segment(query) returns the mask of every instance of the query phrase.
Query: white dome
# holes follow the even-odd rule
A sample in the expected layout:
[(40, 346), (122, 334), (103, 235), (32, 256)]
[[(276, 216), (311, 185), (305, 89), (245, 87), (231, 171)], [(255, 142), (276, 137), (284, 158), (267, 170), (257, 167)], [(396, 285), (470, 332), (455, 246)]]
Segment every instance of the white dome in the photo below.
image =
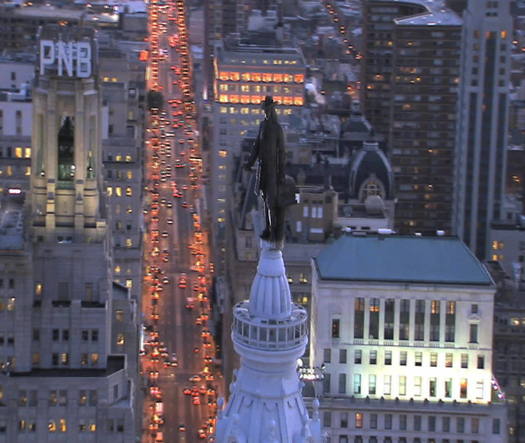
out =
[(269, 249), (267, 246), (262, 248), (256, 275), (252, 283), (249, 302), (249, 312), (250, 316), (266, 319), (270, 319), (281, 320), (289, 317), (291, 313), (291, 296), (281, 251), (277, 249)]

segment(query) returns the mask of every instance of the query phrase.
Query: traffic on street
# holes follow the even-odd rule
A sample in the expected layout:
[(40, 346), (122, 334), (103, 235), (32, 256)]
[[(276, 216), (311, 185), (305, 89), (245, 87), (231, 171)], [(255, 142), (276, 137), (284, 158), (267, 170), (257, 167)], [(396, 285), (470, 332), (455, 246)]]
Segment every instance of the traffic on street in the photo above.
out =
[(215, 359), (217, 348), (210, 327), (210, 291), (214, 269), (210, 258), (203, 186), (203, 165), (197, 125), (197, 112), (193, 88), (192, 65), (188, 39), (186, 8), (183, 0), (152, 0), (149, 4), (149, 43), (147, 77), (148, 85), (149, 112), (146, 138), (144, 212), (146, 228), (144, 244), (144, 275), (142, 305), (143, 317), (143, 339), (141, 345), (141, 367), (145, 389), (143, 433), (143, 443), (188, 442), (207, 440), (214, 434), (218, 392), (222, 392), (221, 377)]

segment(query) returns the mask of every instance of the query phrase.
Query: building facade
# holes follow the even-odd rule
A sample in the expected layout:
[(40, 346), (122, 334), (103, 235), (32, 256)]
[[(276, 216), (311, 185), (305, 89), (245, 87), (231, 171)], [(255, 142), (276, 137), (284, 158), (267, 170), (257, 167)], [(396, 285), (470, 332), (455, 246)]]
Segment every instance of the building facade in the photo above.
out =
[(324, 377), (317, 391), (322, 396), (320, 409), (324, 415), (324, 427), (334, 441), (365, 441), (420, 442), (439, 437), (444, 442), (462, 439), (495, 443), (507, 441), (505, 405), (494, 400), (492, 366), (492, 322), (495, 287), (489, 274), (464, 245), (455, 238), (439, 237), (430, 238), (383, 235), (365, 236), (345, 235), (323, 250), (312, 262), (312, 281), (310, 365), (323, 373)]
[(509, 0), (496, 2), (485, 2), (469, 1), (468, 6), (464, 13), (464, 24), (463, 28), (460, 97), (458, 112), (457, 151), (455, 201), (455, 232), (476, 254), (480, 259), (487, 259), (489, 254), (489, 234), (491, 222), (502, 220), (503, 208), (503, 200), (506, 184), (506, 168), (510, 76), (510, 58), (513, 26)]
[[(2, 400), (0, 407), (0, 442), (89, 441), (135, 441), (137, 433), (135, 411), (139, 410), (135, 393), (138, 383), (137, 350), (139, 317), (126, 289), (112, 285), (112, 257), (103, 187), (101, 128), (101, 93), (98, 80), (97, 46), (93, 33), (90, 29), (46, 27), (40, 35), (39, 63), (33, 92), (30, 191), (25, 203), (11, 199), (2, 202), (1, 267), (1, 336), (0, 359), (2, 366), (0, 381)], [(64, 52), (63, 45), (75, 48), (74, 52)], [(61, 63), (51, 56), (62, 53)]]
[(395, 222), (396, 231), (405, 234), (418, 232), (427, 233), (443, 230), (448, 233), (452, 233), (452, 215), (454, 184), (454, 160), (456, 129), (457, 91), (458, 87), (462, 20), (441, 1), (425, 1), (371, 0), (364, 3), (364, 45), (362, 90), (365, 115), (377, 132), (384, 136), (396, 181), (395, 194), (397, 198)]

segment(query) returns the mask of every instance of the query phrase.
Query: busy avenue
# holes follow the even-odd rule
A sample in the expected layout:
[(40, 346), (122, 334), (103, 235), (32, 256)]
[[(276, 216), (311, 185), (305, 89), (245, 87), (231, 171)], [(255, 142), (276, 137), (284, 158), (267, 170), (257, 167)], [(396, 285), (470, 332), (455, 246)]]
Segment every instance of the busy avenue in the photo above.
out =
[(216, 369), (215, 360), (216, 346), (210, 330), (210, 289), (214, 269), (210, 259), (203, 188), (203, 168), (196, 117), (196, 106), (193, 92), (191, 56), (189, 52), (186, 11), (183, 0), (157, 1), (149, 2), (149, 50), (147, 79), (149, 92), (149, 117), (147, 130), (144, 211), (146, 224), (142, 307), (144, 322), (144, 337), (141, 352), (142, 373), (146, 390), (144, 403), (143, 442), (188, 442), (204, 440), (214, 433), (218, 391), (221, 378)]

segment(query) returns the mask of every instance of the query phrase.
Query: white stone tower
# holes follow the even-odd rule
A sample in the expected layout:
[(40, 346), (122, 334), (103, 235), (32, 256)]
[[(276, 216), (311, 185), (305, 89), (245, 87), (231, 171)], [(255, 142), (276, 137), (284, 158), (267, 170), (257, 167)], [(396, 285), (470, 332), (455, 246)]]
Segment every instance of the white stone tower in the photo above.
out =
[(236, 379), (231, 385), (231, 398), (224, 410), (220, 401), (216, 440), (219, 443), (286, 443), (321, 442), (318, 403), (315, 399), (313, 419), (309, 418), (301, 393), (302, 383), (299, 379), (296, 371), (297, 359), (303, 355), (307, 341), (307, 313), (303, 308), (292, 303), (281, 250), (270, 243), (263, 241), (261, 254), (256, 275), (252, 284), (249, 301), (241, 302), (234, 307), (234, 319), (232, 334), (235, 350), (241, 356), (241, 368), (235, 372)]

